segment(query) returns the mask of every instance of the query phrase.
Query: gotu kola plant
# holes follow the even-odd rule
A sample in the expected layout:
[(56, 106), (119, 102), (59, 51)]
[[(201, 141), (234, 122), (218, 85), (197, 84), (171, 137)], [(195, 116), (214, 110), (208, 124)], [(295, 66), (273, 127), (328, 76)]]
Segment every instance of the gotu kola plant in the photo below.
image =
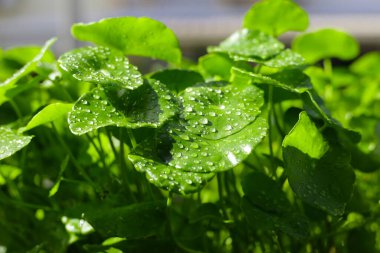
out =
[[(287, 31), (304, 31), (308, 26), (308, 14), (294, 2), (287, 0), (262, 0), (253, 5), (244, 18), (243, 27), (219, 44), (208, 48), (208, 53), (196, 63), (183, 63), (179, 45), (174, 33), (160, 22), (147, 18), (124, 17), (103, 19), (98, 22), (72, 25), (72, 33), (75, 38), (95, 44), (64, 53), (56, 61), (50, 49), (56, 39), (49, 40), (43, 47), (26, 46), (2, 50), (0, 56), (0, 130), (0, 248), (2, 252), (300, 252), (376, 252), (380, 251), (379, 166), (379, 70), (380, 58), (378, 53), (369, 53), (346, 67), (334, 67), (331, 60), (352, 61), (359, 55), (359, 46), (353, 37), (342, 31), (325, 29), (297, 36), (290, 49), (276, 38)], [(169, 62), (169, 67), (156, 72), (143, 74), (128, 60), (127, 56), (141, 56)]]

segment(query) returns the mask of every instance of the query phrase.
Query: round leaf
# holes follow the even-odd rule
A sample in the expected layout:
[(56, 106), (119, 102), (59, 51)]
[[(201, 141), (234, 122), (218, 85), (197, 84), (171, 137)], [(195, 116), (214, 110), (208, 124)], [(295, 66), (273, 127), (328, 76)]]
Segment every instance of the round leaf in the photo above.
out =
[(239, 131), (254, 120), (260, 112), (260, 107), (264, 104), (263, 91), (252, 85), (227, 85), (221, 82), (200, 84), (196, 87), (191, 87), (186, 89), (181, 96), (184, 109), (183, 114), (184, 118), (187, 122), (186, 128), (189, 132), (200, 135), (202, 137), (215, 140), (231, 135)]
[(99, 45), (111, 47), (119, 50), (128, 55), (132, 55), (149, 57), (175, 63), (179, 63), (181, 60), (181, 52), (178, 41), (174, 33), (161, 22), (145, 17), (138, 18), (134, 17), (119, 17), (115, 18), (108, 18), (100, 20), (101, 21), (85, 24), (79, 23), (72, 26), (72, 35), (79, 40), (92, 42)]
[(58, 63), (61, 68), (69, 73), (78, 80), (92, 83), (105, 85), (110, 84), (116, 84), (123, 88), (134, 89), (140, 86), (143, 82), (141, 74), (138, 71), (136, 67), (132, 66), (120, 51), (115, 50), (105, 47), (86, 47), (73, 50), (64, 54), (58, 59)]
[(75, 134), (83, 134), (101, 127), (111, 125), (122, 126), (131, 128), (150, 127), (157, 127), (164, 123), (169, 118), (176, 114), (177, 108), (176, 103), (173, 96), (167, 88), (158, 81), (151, 81), (150, 83), (146, 82), (135, 90), (131, 90), (112, 85), (102, 88), (103, 87), (96, 88), (82, 96), (75, 104), (68, 118), (70, 129)]
[(220, 52), (227, 53), (231, 56), (238, 56), (259, 58), (264, 60), (272, 57), (280, 53), (284, 48), (284, 44), (279, 41), (275, 38), (262, 32), (258, 31), (254, 31), (247, 29), (243, 29), (236, 32), (222, 42), (221, 42), (219, 46), (211, 47), (207, 48), (209, 52)]
[(309, 24), (308, 14), (297, 4), (290, 0), (261, 0), (253, 5), (247, 13), (244, 18), (243, 27), (254, 30), (258, 30), (274, 36), (278, 36), (288, 31), (302, 31), (306, 30)]
[(293, 50), (301, 54), (305, 58), (307, 62), (313, 64), (321, 60), (331, 58), (337, 58), (343, 60), (350, 60), (354, 58), (358, 55), (360, 50), (359, 45), (355, 38), (345, 32), (333, 29), (322, 29), (317, 31), (300, 35), (301, 36), (296, 37), (292, 44)]

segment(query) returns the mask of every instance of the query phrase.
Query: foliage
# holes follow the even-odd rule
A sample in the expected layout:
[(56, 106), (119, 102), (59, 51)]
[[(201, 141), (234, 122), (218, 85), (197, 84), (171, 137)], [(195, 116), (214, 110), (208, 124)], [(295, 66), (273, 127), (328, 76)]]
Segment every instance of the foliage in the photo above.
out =
[[(50, 40), (42, 47), (30, 46), (0, 50), (0, 252), (348, 252), (380, 252), (380, 142), (380, 54), (374, 51), (356, 59), (360, 49), (355, 39), (342, 31), (328, 29), (297, 35), (290, 50), (276, 37), (288, 31), (304, 31), (309, 24), (307, 13), (291, 0), (260, 0), (246, 13), (242, 28), (217, 45), (209, 47), (207, 54), (194, 64), (183, 60), (177, 39), (172, 31), (160, 22), (147, 18), (124, 17), (103, 19), (98, 22), (73, 25), (72, 32), (75, 38), (95, 44), (64, 53), (56, 61), (50, 49), (55, 39)], [(153, 73), (141, 73), (127, 56), (147, 57), (168, 62), (168, 67)], [(332, 58), (350, 62), (343, 66), (333, 66)]]

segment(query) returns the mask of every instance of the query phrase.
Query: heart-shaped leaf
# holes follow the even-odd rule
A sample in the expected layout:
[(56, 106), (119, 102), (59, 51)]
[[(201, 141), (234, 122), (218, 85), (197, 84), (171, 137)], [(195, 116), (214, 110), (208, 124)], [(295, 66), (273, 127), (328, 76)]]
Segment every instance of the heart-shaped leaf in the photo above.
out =
[(79, 23), (72, 26), (72, 32), (73, 36), (80, 40), (92, 42), (96, 44), (117, 49), (128, 55), (132, 55), (149, 57), (164, 60), (169, 62), (178, 63), (181, 61), (181, 52), (178, 41), (173, 31), (160, 22), (146, 17), (137, 18), (135, 17), (118, 17), (116, 18), (108, 18), (100, 20), (101, 21), (85, 24)]
[(243, 27), (254, 30), (258, 30), (274, 36), (278, 36), (288, 31), (302, 31), (306, 30), (309, 24), (308, 14), (297, 4), (290, 0), (261, 0), (253, 5), (247, 13), (244, 18)]
[(210, 52), (221, 52), (229, 54), (231, 56), (239, 56), (257, 58), (265, 60), (274, 56), (280, 53), (284, 48), (284, 44), (279, 41), (275, 38), (262, 32), (258, 31), (254, 31), (247, 29), (243, 29), (236, 32), (222, 42), (221, 42), (219, 46), (209, 47), (208, 50)]
[(350, 60), (356, 57), (359, 53), (359, 45), (355, 38), (345, 32), (333, 29), (322, 29), (317, 31), (300, 35), (301, 36), (296, 37), (292, 44), (293, 50), (301, 54), (305, 58), (307, 62), (312, 64), (317, 62), (323, 59), (333, 58), (337, 58), (343, 60)]
[(81, 81), (89, 82), (102, 85), (115, 84), (121, 87), (121, 88), (134, 89), (140, 86), (143, 82), (141, 74), (138, 71), (136, 67), (132, 66), (122, 52), (105, 47), (85, 47), (83, 48), (75, 49), (62, 55), (58, 60), (59, 66), (64, 70), (69, 73), (75, 78)]
[(291, 131), (285, 138), (283, 142), (283, 155), (289, 183), (295, 193), (306, 202), (321, 209), (326, 211), (335, 216), (342, 215), (351, 196), (355, 179), (355, 175), (349, 161), (350, 157), (344, 150), (338, 147), (329, 147), (324, 140), (322, 135), (308, 117), (306, 113), (300, 113), (300, 119)]
[(99, 87), (92, 90), (81, 97), (75, 104), (72, 110), (69, 114), (69, 124), (71, 131), (75, 134), (83, 134), (101, 127), (112, 125), (134, 128), (147, 127), (157, 127), (164, 123), (169, 118), (176, 114), (177, 106), (174, 97), (166, 87), (158, 81), (153, 80), (145, 83), (134, 90), (130, 90), (125, 88), (121, 88), (117, 85), (109, 85), (105, 87)]
[(9, 128), (5, 127), (0, 127), (0, 160), (8, 157), (12, 155), (29, 144), (33, 136), (24, 136), (20, 134), (17, 134), (16, 132)]

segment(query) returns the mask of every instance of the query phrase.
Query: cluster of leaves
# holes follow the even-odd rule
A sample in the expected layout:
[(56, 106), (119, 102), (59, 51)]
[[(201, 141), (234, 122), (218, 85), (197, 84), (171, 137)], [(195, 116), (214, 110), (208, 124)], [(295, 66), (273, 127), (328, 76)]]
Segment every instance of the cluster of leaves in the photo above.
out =
[[(353, 61), (359, 54), (359, 46), (355, 39), (345, 32), (329, 29), (301, 34), (295, 38), (290, 49), (276, 38), (287, 31), (305, 31), (308, 26), (308, 14), (291, 0), (262, 0), (253, 5), (244, 18), (243, 27), (219, 44), (208, 48), (208, 53), (196, 63), (183, 62), (177, 39), (172, 31), (160, 22), (147, 18), (124, 17), (104, 19), (94, 23), (73, 25), (72, 30), (73, 37), (95, 44), (64, 53), (56, 60), (50, 49), (55, 39), (50, 40), (42, 47), (19, 47), (0, 51), (0, 252), (294, 252), (380, 252), (380, 171), (380, 53), (369, 53)], [(156, 72), (143, 74), (125, 56), (141, 56), (169, 62), (169, 67)], [(332, 58), (345, 63), (333, 67)]]

